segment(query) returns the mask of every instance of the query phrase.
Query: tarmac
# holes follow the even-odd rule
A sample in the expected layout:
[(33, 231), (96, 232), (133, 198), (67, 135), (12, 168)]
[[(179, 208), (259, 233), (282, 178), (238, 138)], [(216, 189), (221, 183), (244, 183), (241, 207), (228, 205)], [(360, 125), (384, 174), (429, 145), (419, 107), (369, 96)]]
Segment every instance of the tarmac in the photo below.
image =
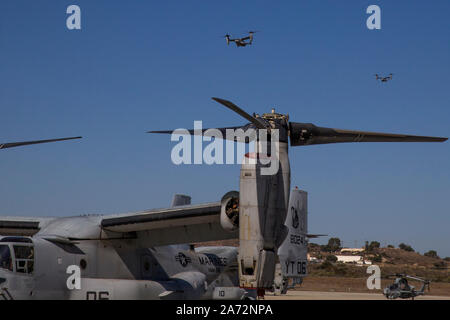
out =
[[(293, 291), (288, 291), (286, 295), (274, 296), (273, 294), (269, 293), (265, 295), (265, 300), (387, 300), (385, 296), (379, 293), (359, 293), (337, 292), (306, 291)], [(416, 297), (415, 300), (450, 300), (450, 296), (441, 296), (425, 295)], [(410, 299), (395, 299), (398, 300), (412, 300)]]

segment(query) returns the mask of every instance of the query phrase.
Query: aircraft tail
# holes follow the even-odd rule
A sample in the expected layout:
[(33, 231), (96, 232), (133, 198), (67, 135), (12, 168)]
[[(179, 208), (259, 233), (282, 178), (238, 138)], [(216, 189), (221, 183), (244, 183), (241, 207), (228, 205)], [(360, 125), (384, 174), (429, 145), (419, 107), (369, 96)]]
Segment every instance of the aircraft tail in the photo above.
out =
[(307, 253), (308, 249), (307, 218), (307, 192), (295, 188), (290, 194), (288, 211), (286, 218), (285, 225), (288, 229), (287, 235), (284, 241), (278, 250), (278, 254), (282, 271), (282, 275), (287, 278), (304, 278), (307, 274)]
[(425, 280), (422, 285), (421, 289), (419, 291), (420, 294), (424, 294), (425, 293), (425, 289), (428, 285), (428, 289), (430, 292), (430, 282), (429, 280)]

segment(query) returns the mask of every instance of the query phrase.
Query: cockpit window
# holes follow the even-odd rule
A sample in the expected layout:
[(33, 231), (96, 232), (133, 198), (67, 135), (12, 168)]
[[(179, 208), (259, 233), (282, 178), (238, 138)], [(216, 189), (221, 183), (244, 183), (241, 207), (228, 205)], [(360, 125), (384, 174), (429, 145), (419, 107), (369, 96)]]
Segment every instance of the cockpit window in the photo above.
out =
[(16, 272), (23, 273), (31, 273), (33, 272), (34, 264), (34, 248), (31, 246), (18, 245), (14, 245), (14, 251), (16, 267)]
[(0, 268), (5, 269), (12, 271), (13, 271), (12, 259), (11, 258), (11, 253), (8, 245), (0, 245)]

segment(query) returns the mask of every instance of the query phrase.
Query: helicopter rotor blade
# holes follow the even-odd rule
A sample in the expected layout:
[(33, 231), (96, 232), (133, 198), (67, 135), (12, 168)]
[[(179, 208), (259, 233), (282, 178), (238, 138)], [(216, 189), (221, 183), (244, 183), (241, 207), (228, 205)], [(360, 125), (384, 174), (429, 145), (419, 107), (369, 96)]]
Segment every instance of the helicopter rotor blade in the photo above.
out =
[(238, 114), (242, 117), (254, 124), (258, 129), (266, 129), (267, 125), (258, 119), (250, 115), (230, 101), (214, 97), (212, 99), (217, 102), (225, 106)]
[(412, 276), (406, 275), (405, 277), (410, 279), (413, 280), (414, 280), (426, 283), (428, 282), (428, 280), (423, 278)]
[(73, 137), (54, 139), (42, 140), (28, 141), (20, 142), (4, 143), (0, 143), (0, 149), (3, 149), (15, 147), (29, 145), (37, 144), (54, 142), (70, 140), (77, 139), (81, 139), (82, 137), (80, 136), (78, 137)]
[(322, 127), (318, 127), (311, 123), (302, 123), (290, 122), (290, 132), (291, 146), (297, 146), (321, 144), (359, 142), (444, 142), (449, 138), (440, 137), (418, 136), (412, 135), (372, 132), (338, 129)]

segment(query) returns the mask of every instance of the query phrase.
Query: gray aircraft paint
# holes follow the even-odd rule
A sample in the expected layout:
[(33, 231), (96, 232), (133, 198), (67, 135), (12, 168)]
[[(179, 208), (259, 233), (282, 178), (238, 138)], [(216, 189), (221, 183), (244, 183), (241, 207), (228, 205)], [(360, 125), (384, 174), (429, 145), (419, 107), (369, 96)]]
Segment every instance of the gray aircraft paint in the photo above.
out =
[[(0, 298), (27, 299), (212, 299), (215, 291), (217, 299), (239, 299), (249, 295), (246, 291), (228, 289), (238, 286), (237, 257), (238, 248), (232, 247), (201, 247), (194, 250), (188, 245), (173, 245), (158, 247), (142, 248), (142, 240), (139, 236), (130, 238), (118, 233), (104, 232), (101, 223), (105, 218), (114, 218), (118, 215), (106, 216), (86, 216), (63, 218), (2, 218), (0, 225), (2, 231), (12, 235), (22, 235), (34, 231), (34, 235), (31, 239), (32, 243), (9, 243), (10, 247), (26, 245), (34, 247), (34, 271), (30, 274), (24, 274), (0, 268), (0, 279), (4, 279), (0, 285)], [(85, 266), (81, 271), (81, 290), (68, 290), (66, 283), (69, 276), (66, 272), (67, 268), (73, 265)], [(190, 198), (186, 196), (176, 196), (171, 204), (182, 204), (184, 209), (199, 206), (189, 206)], [(18, 240), (28, 239), (22, 237)]]
[(240, 182), (240, 213), (239, 240), (240, 244), (239, 261), (240, 286), (247, 288), (271, 288), (273, 284), (278, 248), (286, 237), (286, 229), (283, 224), (286, 218), (289, 197), (290, 181), (290, 169), (287, 143), (279, 142), (277, 157), (280, 163), (278, 172), (274, 175), (261, 175), (262, 164), (258, 161), (251, 163), (244, 161), (241, 167)]
[(288, 210), (288, 213), (285, 224), (289, 231), (285, 240), (278, 250), (278, 254), (283, 276), (290, 278), (304, 278), (307, 274), (307, 253), (308, 249), (307, 230), (307, 192), (295, 189), (291, 191)]
[[(237, 247), (216, 247), (198, 248), (194, 251), (185, 245), (164, 246), (144, 250), (136, 249), (136, 240), (85, 240), (72, 244), (46, 240), (46, 239), (36, 235), (33, 239), (34, 253), (34, 270), (32, 274), (22, 274), (0, 268), (0, 278), (7, 279), (0, 287), (7, 290), (14, 299), (169, 299), (194, 299), (211, 298), (215, 288), (223, 286), (238, 286), (236, 265)], [(72, 265), (82, 265), (81, 260), (86, 261), (86, 267), (81, 270), (81, 290), (69, 290), (66, 285), (68, 277), (67, 268)], [(148, 269), (144, 263), (148, 263)]]
[[(86, 216), (63, 218), (16, 218), (21, 227), (25, 221), (43, 226), (31, 239), (34, 247), (34, 269), (32, 274), (22, 274), (0, 268), (0, 278), (7, 280), (0, 284), (1, 291), (5, 289), (13, 299), (212, 299), (238, 299), (255, 296), (255, 291), (239, 289), (238, 258), (238, 247), (201, 247), (194, 250), (188, 245), (173, 245), (142, 248), (140, 237), (128, 238), (118, 233), (105, 232), (102, 228), (102, 221), (119, 215), (111, 216)], [(70, 265), (86, 266), (81, 271), (81, 290), (68, 290), (66, 283), (69, 276), (66, 271)], [(13, 223), (13, 217), (2, 221)], [(10, 242), (11, 246), (24, 244)], [(199, 207), (187, 205), (181, 208)], [(19, 230), (13, 230), (13, 234), (19, 234)]]

